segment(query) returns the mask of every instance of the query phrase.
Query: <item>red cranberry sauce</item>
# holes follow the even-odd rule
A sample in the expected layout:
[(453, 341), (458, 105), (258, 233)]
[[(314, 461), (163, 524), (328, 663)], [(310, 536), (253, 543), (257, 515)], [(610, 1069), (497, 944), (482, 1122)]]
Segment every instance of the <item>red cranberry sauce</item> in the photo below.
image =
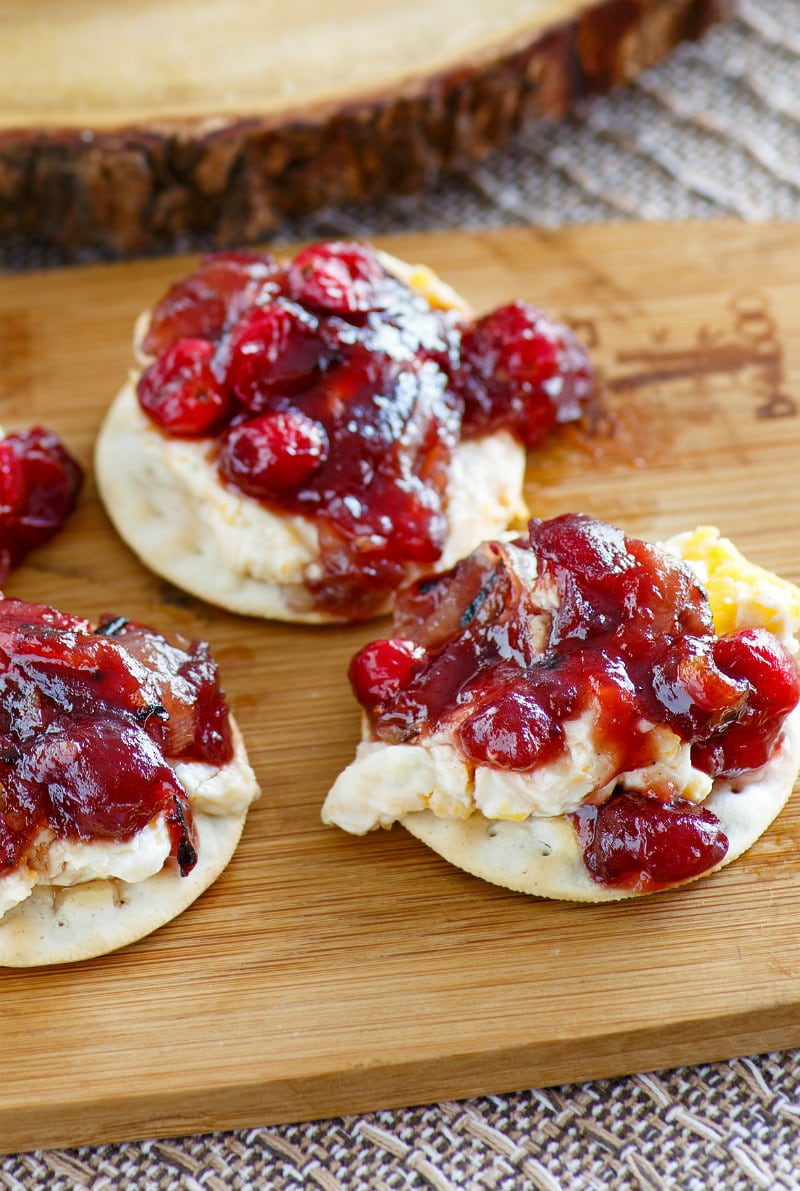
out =
[(0, 778), (4, 800), (0, 820), (0, 875), (17, 867), (43, 826), (59, 837), (76, 840), (128, 840), (159, 814), (164, 814), (181, 874), (187, 874), (196, 862), (194, 830), (188, 798), (167, 759), (225, 764), (233, 755), (230, 723), (215, 664), (204, 644), (165, 636), (121, 618), (106, 618), (94, 632), (87, 620), (43, 606), (10, 599), (0, 601)]
[(571, 333), (523, 302), (504, 307), (472, 323), (456, 312), (439, 310), (385, 269), (378, 254), (364, 245), (334, 242), (307, 247), (287, 266), (253, 252), (211, 254), (192, 276), (174, 286), (155, 308), (142, 348), (156, 358), (140, 379), (137, 392), (144, 412), (166, 433), (183, 437), (217, 437), (220, 474), (224, 481), (271, 508), (314, 517), (319, 527), (322, 575), (308, 584), (315, 604), (338, 618), (359, 619), (378, 612), (412, 565), (430, 566), (440, 558), (446, 535), (447, 478), (451, 455), (458, 442), (506, 427), (530, 446), (558, 422), (578, 417), (590, 398), (592, 383), (587, 354)]
[(651, 891), (698, 877), (725, 859), (729, 842), (718, 818), (707, 809), (679, 800), (663, 803), (659, 800), (620, 790), (599, 807), (587, 806), (573, 816), (585, 864), (592, 877), (599, 883), (640, 892)]
[(42, 427), (33, 428), (10, 434), (0, 441), (0, 583), (20, 564), (30, 551), (46, 543), (58, 532), (74, 508), (83, 482), (83, 470), (54, 433)]
[[(377, 738), (389, 742), (423, 740), (444, 732), (469, 763), (529, 772), (564, 753), (564, 722), (596, 708), (595, 747), (611, 759), (618, 775), (657, 761), (657, 743), (647, 725), (664, 726), (693, 748), (693, 763), (713, 776), (737, 774), (763, 764), (779, 736), (786, 715), (800, 700), (800, 676), (790, 653), (765, 631), (751, 629), (717, 638), (708, 601), (689, 567), (665, 552), (587, 516), (571, 514), (548, 521), (531, 521), (528, 537), (510, 545), (488, 543), (444, 574), (420, 581), (397, 594), (393, 639), (367, 644), (352, 661), (349, 677)], [(651, 881), (682, 880), (697, 849), (706, 868), (715, 862), (722, 835), (665, 783), (590, 812), (581, 812), (580, 831), (587, 848), (587, 867), (601, 881), (632, 880), (619, 855), (626, 850), (636, 881), (644, 881), (653, 855)], [(663, 855), (663, 824), (681, 843), (668, 879), (669, 861)], [(620, 829), (629, 844), (619, 842), (617, 828), (633, 816), (641, 827)]]

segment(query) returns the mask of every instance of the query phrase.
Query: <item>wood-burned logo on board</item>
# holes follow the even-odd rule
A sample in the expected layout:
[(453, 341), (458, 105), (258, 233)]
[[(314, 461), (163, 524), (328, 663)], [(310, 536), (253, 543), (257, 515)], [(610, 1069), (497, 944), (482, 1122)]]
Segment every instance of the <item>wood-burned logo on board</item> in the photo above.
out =
[[(677, 340), (679, 336), (666, 327), (652, 327), (643, 346), (625, 347), (615, 350), (611, 344), (603, 343), (604, 353), (610, 365), (603, 380), (606, 391), (621, 395), (645, 388), (660, 391), (668, 389), (673, 398), (680, 393), (688, 399), (704, 398), (712, 403), (724, 397), (724, 382), (733, 382), (752, 397), (753, 414), (760, 420), (794, 417), (798, 414), (798, 401), (787, 392), (784, 355), (777, 327), (765, 296), (756, 292), (736, 294), (729, 300), (727, 325), (722, 327), (708, 323), (700, 326), (692, 339)], [(599, 347), (605, 336), (593, 319), (572, 324), (590, 349)], [(702, 409), (698, 406), (697, 415), (701, 419)]]

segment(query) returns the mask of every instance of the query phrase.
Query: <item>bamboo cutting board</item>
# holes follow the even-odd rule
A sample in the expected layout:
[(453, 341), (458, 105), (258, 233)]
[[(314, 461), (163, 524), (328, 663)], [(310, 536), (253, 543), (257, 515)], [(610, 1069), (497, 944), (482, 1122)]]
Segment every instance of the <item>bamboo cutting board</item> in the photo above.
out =
[[(800, 1044), (800, 802), (796, 799), (750, 853), (722, 873), (680, 891), (601, 908), (542, 902), (492, 887), (451, 868), (398, 828), (358, 840), (321, 825), (318, 811), (331, 780), (352, 755), (359, 718), (344, 675), (352, 651), (384, 626), (305, 630), (230, 616), (180, 594), (144, 570), (112, 533), (90, 483), (67, 531), (10, 579), (7, 593), (93, 616), (110, 610), (210, 640), (263, 788), (239, 850), (220, 881), (178, 920), (122, 952), (73, 966), (0, 973), (0, 1149), (8, 1151), (290, 1121), (638, 1071)], [(703, 522), (715, 523), (755, 560), (800, 582), (800, 285), (796, 271), (800, 226), (625, 226), (545, 234), (528, 230), (384, 240), (389, 251), (430, 263), (481, 309), (523, 296), (574, 322), (591, 346), (603, 382), (608, 416), (597, 426), (567, 433), (529, 461), (528, 497), (538, 515), (580, 508), (616, 522), (632, 533), (657, 537)], [(87, 465), (102, 412), (129, 365), (131, 324), (187, 263), (165, 260), (2, 279), (0, 291), (0, 416), (8, 429), (42, 420), (59, 431)]]

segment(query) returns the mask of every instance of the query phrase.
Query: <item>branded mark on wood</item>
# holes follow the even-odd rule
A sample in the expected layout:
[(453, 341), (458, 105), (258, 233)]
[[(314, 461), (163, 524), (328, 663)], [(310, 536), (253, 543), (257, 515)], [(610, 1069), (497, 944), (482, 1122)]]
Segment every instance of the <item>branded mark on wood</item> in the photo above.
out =
[[(603, 379), (606, 390), (613, 394), (625, 394), (647, 388), (661, 389), (665, 386), (690, 386), (693, 397), (712, 396), (720, 378), (733, 378), (753, 398), (753, 415), (760, 420), (794, 417), (798, 414), (798, 402), (787, 392), (784, 353), (776, 322), (767, 299), (762, 293), (755, 292), (733, 295), (728, 304), (728, 325), (722, 329), (705, 323), (697, 331), (692, 343), (676, 345), (672, 343), (669, 329), (657, 328), (649, 332), (649, 345), (610, 353), (611, 366)], [(602, 335), (594, 321), (574, 325), (590, 349), (601, 346)], [(696, 417), (704, 416), (698, 408)]]

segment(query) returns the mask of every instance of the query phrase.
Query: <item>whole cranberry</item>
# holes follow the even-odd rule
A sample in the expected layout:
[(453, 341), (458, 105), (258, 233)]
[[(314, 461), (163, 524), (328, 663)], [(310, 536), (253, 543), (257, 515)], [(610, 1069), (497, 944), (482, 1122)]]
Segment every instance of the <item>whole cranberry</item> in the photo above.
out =
[(374, 252), (366, 247), (355, 243), (330, 242), (310, 246), (298, 254), (289, 269), (287, 277), (287, 288), (291, 297), (302, 304), (345, 317), (360, 316), (382, 306), (382, 293), (386, 288), (387, 276)]
[(366, 707), (384, 704), (392, 700), (407, 686), (413, 672), (425, 655), (425, 649), (409, 639), (391, 638), (373, 641), (364, 646), (354, 657), (349, 667), (349, 677), (357, 698)]
[(0, 443), (0, 582), (4, 581), (9, 571), (18, 565), (31, 550), (47, 542), (59, 531), (74, 508), (83, 482), (83, 470), (54, 433), (43, 427), (38, 426), (11, 434)]
[(294, 303), (277, 301), (263, 307), (251, 307), (233, 327), (223, 350), (227, 358), (225, 382), (247, 408), (256, 413), (264, 409), (270, 396), (279, 393), (295, 393), (310, 383), (323, 362), (322, 344), (317, 334), (318, 320)]
[(800, 698), (800, 673), (793, 657), (785, 646), (771, 633), (763, 629), (750, 628), (720, 638), (714, 645), (714, 658), (721, 670), (735, 678), (747, 681), (753, 689), (753, 700), (763, 714), (783, 716), (793, 709)]
[(147, 368), (140, 378), (137, 387), (137, 394), (142, 409), (160, 428), (177, 437), (195, 438), (213, 434), (229, 419), (233, 409), (233, 400), (217, 379), (212, 366), (216, 347), (206, 339), (185, 338), (179, 340)]
[(800, 697), (800, 672), (794, 659), (782, 643), (766, 630), (751, 628), (721, 637), (714, 645), (714, 659), (722, 672), (748, 687), (743, 709), (733, 723), (693, 747), (692, 758), (694, 765), (713, 775), (734, 776), (758, 768), (765, 764), (782, 727), (785, 716), (796, 706)]
[(261, 414), (238, 424), (229, 431), (223, 442), (220, 455), (220, 468), (223, 475), (242, 491), (257, 498), (271, 496), (296, 487), (316, 470), (328, 455), (328, 441), (324, 426), (299, 411), (291, 410)]
[(657, 799), (619, 790), (599, 808), (586, 807), (574, 817), (587, 868), (594, 879), (604, 884), (646, 889), (687, 880), (699, 876), (723, 860), (728, 850), (728, 840), (719, 819), (708, 810), (677, 800), (672, 803), (662, 803)]
[(496, 767), (526, 771), (557, 755), (562, 745), (563, 737), (559, 726), (532, 695), (512, 689), (501, 693), (496, 700), (482, 707), (462, 724), (459, 733), (459, 741), (466, 755), (474, 761)]
[(465, 427), (482, 434), (505, 425), (516, 432), (529, 448), (538, 443), (555, 423), (576, 419), (587, 404), (592, 392), (591, 369), (587, 353), (569, 328), (556, 324), (529, 303), (519, 301), (501, 307), (474, 322), (463, 333), (461, 349), (461, 364), (452, 381), (465, 400)]

